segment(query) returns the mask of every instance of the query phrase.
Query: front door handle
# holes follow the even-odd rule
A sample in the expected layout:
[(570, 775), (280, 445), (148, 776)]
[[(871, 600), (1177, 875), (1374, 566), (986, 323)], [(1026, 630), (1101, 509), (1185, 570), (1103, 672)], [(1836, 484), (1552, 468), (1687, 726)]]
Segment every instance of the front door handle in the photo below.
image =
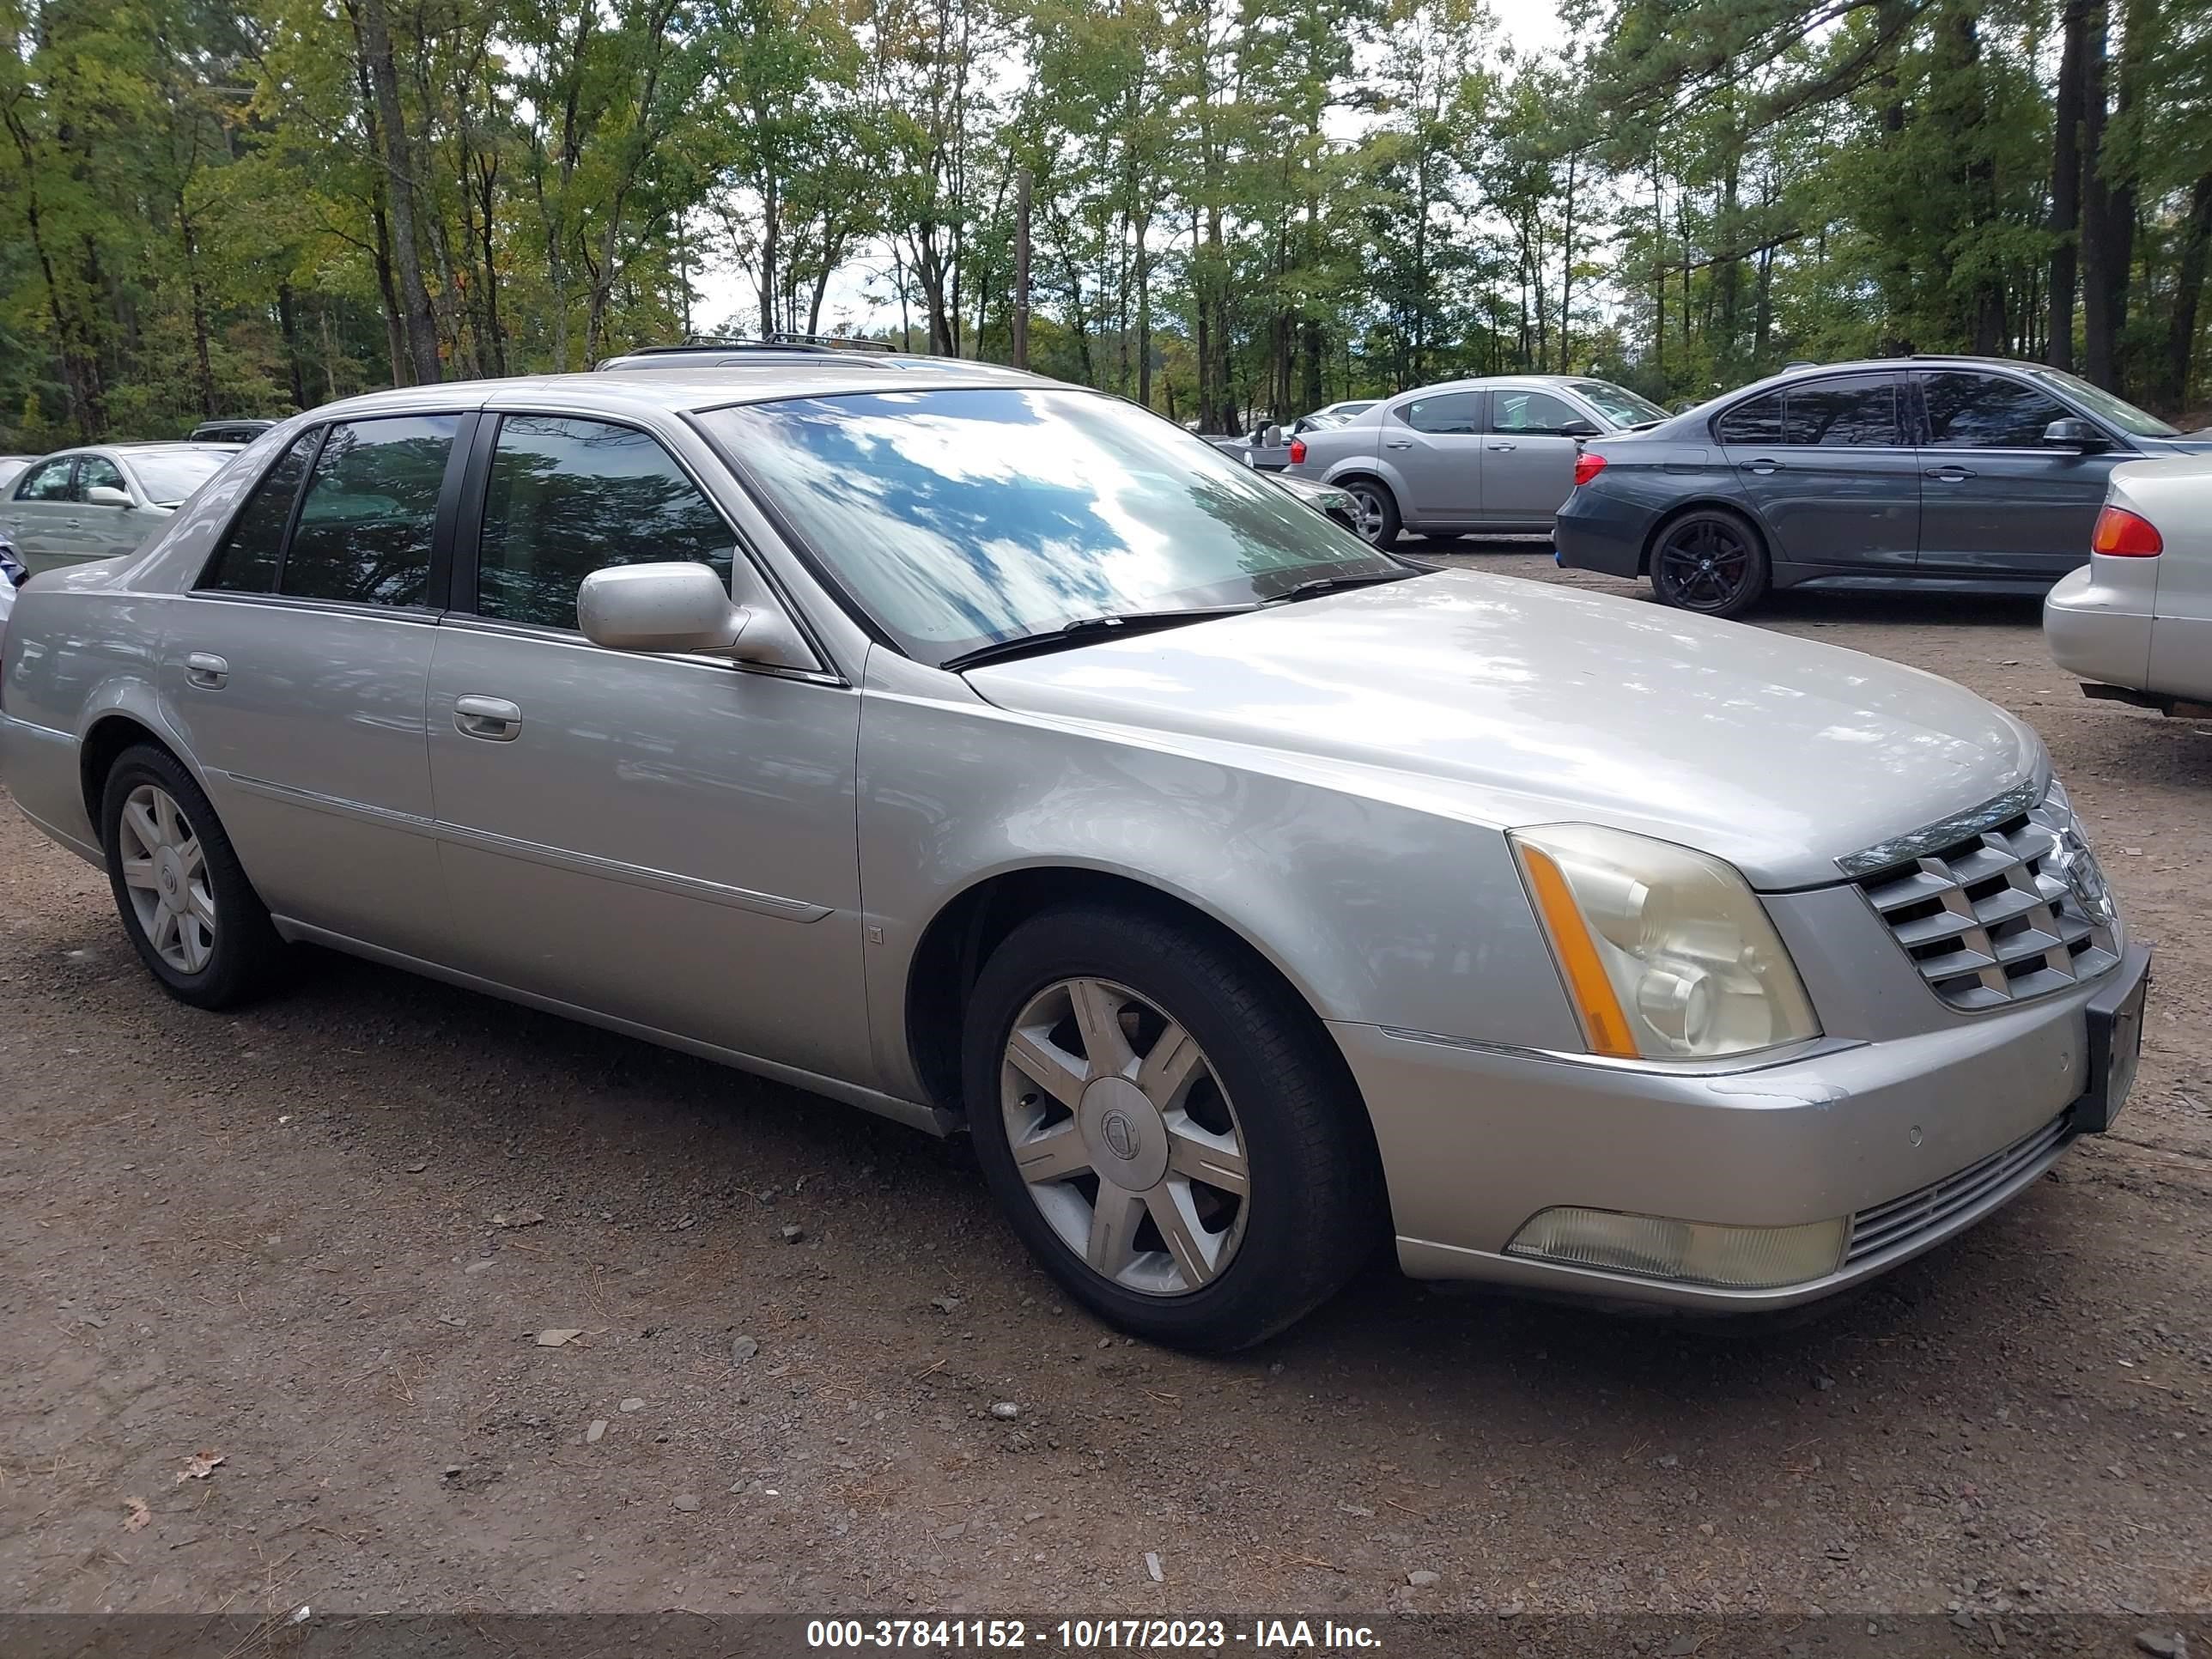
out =
[(78, 519), (72, 519), (64, 521), (64, 526), (70, 529), (77, 529), (82, 527), (82, 520)]
[(495, 741), (510, 741), (519, 734), (522, 713), (514, 702), (485, 696), (463, 695), (454, 701), (454, 725), (462, 735)]
[(1510, 441), (1490, 443), (1489, 449), (1497, 452), (1511, 452), (1516, 449), (1517, 445)]
[(1782, 464), (1771, 459), (1759, 458), (1744, 464), (1744, 470), (1752, 473), (1765, 476), (1782, 469)]
[(1409, 449), (1413, 447), (1412, 440), (1390, 440), (1386, 441), (1385, 447), (1393, 449)]
[(191, 685), (202, 689), (221, 689), (226, 683), (229, 670), (227, 660), (222, 656), (204, 652), (193, 652), (185, 658), (186, 680)]
[(1925, 469), (1925, 476), (1929, 478), (1945, 483), (1962, 483), (1977, 476), (1973, 471), (1954, 465)]

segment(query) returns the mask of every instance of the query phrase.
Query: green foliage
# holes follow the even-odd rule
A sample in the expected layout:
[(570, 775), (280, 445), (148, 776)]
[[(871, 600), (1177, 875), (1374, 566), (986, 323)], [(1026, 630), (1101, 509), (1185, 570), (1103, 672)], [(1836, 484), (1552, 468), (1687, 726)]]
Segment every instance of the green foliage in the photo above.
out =
[[(1704, 396), (1798, 358), (1966, 348), (2081, 362), (2120, 390), (2170, 407), (2202, 393), (2202, 294), (2212, 260), (2212, 0), (1570, 0), (1576, 56), (1519, 59), (1479, 0), (0, 0), (0, 448), (35, 447), (84, 434), (168, 435), (213, 414), (278, 413), (428, 371), (452, 377), (557, 368), (711, 325), (817, 331), (830, 303), (873, 273), (872, 331), (943, 351), (1004, 357), (1012, 351), (1019, 180), (1030, 180), (1031, 362), (1213, 428), (1459, 373), (1595, 370), (1670, 402)], [(2100, 57), (2101, 106), (2081, 125), (2087, 219), (2054, 218), (2055, 83), (2069, 17)], [(702, 272), (742, 270), (755, 297), (732, 319), (694, 316)]]

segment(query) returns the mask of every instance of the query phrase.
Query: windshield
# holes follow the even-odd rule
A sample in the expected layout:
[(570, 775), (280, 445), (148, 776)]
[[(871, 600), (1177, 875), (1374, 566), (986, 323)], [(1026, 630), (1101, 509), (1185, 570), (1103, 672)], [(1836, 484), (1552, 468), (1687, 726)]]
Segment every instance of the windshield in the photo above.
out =
[(1668, 418), (1665, 410), (1626, 388), (1612, 383), (1592, 380), (1569, 382), (1570, 387), (1620, 426), (1632, 426)]
[(2105, 390), (2066, 371), (2039, 366), (2021, 365), (2031, 374), (2058, 388), (2113, 426), (2133, 436), (2168, 437), (2180, 435), (2179, 429)]
[(990, 643), (1051, 632), (1082, 618), (1265, 601), (1315, 578), (1402, 574), (1407, 569), (1302, 504), (1268, 480), (1155, 416), (1105, 395), (1051, 388), (1020, 387), (855, 393), (731, 407), (700, 417), (770, 495), (849, 593), (909, 654), (934, 664)]
[(235, 453), (180, 450), (159, 453), (143, 453), (131, 456), (129, 464), (149, 503), (166, 507), (179, 505), (229, 462)]

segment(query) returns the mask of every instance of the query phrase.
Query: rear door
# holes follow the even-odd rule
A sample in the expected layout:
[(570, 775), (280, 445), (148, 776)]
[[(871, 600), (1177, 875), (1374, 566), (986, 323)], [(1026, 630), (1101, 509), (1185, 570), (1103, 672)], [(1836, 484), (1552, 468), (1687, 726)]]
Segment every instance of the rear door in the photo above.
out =
[(66, 455), (40, 463), (26, 471), (18, 481), (7, 506), (6, 520), (20, 557), (28, 571), (36, 574), (70, 562), (68, 553), (78, 514), (70, 493), (76, 457)]
[(158, 684), (258, 894), (279, 917), (414, 957), (443, 961), (451, 936), (434, 836), (425, 698), (459, 477), (458, 454), (475, 416), (443, 413), (354, 419), (301, 434), (258, 483), (191, 592), (175, 608), (162, 641)]
[(1919, 568), (1924, 574), (1974, 576), (2019, 576), (2054, 580), (2088, 561), (2093, 530), (2113, 465), (2133, 457), (2118, 441), (2103, 452), (2084, 453), (2044, 445), (2043, 432), (2055, 420), (2080, 417), (2047, 392), (2008, 374), (1979, 368), (1916, 370), (1923, 424), (1918, 453), (1923, 507)]
[(1714, 428), (1742, 493), (1773, 538), (1776, 556), (1794, 564), (1862, 571), (1869, 575), (1910, 574), (1916, 564), (1922, 502), (1917, 465), (1896, 373), (1876, 372), (1815, 378), (1772, 391), (1724, 411)]
[(1534, 386), (1498, 386), (1489, 392), (1489, 416), (1481, 462), (1481, 499), (1483, 520), (1496, 528), (1549, 528), (1571, 490), (1579, 443), (1562, 430), (1574, 422), (1603, 424), (1558, 394)]
[(1482, 451), (1485, 393), (1478, 390), (1417, 394), (1390, 405), (1381, 428), (1382, 458), (1402, 486), (1399, 492), (1401, 512), (1411, 527), (1475, 526), (1482, 520)]

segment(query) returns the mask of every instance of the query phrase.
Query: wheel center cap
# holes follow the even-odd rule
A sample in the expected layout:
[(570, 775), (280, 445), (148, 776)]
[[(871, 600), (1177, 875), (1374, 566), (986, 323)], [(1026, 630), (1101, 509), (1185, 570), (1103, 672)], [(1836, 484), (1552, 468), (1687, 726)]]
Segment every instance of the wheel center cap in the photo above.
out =
[(164, 848), (156, 854), (155, 862), (156, 881), (164, 907), (174, 910), (183, 909), (185, 903), (185, 888), (181, 859), (174, 849)]
[(1167, 1172), (1169, 1146), (1164, 1122), (1157, 1109), (1133, 1084), (1118, 1077), (1094, 1080), (1085, 1089), (1077, 1115), (1079, 1131), (1091, 1157), (1094, 1169), (1103, 1177), (1127, 1190), (1142, 1192), (1158, 1185)]

